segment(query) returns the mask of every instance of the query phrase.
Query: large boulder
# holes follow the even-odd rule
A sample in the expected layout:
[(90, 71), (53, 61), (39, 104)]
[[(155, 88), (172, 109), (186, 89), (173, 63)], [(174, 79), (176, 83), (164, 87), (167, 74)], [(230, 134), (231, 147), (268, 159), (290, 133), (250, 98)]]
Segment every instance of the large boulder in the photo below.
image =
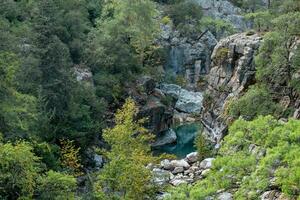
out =
[(200, 166), (199, 164), (200, 169), (210, 169), (212, 167), (212, 163), (215, 158), (208, 158), (204, 159), (202, 162), (201, 160)]
[(189, 113), (200, 113), (202, 108), (202, 104), (203, 96), (201, 92), (197, 92), (189, 91), (180, 87), (180, 86), (173, 84), (161, 84), (160, 88), (162, 92), (166, 94), (166, 95), (170, 95), (177, 99), (175, 106), (176, 109), (182, 112)]
[(175, 169), (171, 172), (174, 174), (183, 173), (184, 172), (184, 168), (182, 167), (175, 167)]
[(224, 192), (218, 195), (218, 200), (232, 200), (233, 199), (233, 195), (231, 193), (227, 192)]
[(166, 131), (162, 133), (161, 132), (161, 136), (158, 136), (156, 139), (156, 140), (151, 146), (155, 148), (156, 147), (165, 146), (163, 145), (169, 144), (176, 143), (177, 137), (176, 132), (172, 129), (170, 129)]
[(188, 182), (186, 180), (182, 179), (174, 179), (169, 182), (174, 186), (178, 186), (182, 184), (187, 184)]
[(172, 160), (171, 162), (171, 166), (172, 164), (173, 168), (179, 167), (183, 167), (184, 169), (188, 169), (190, 166), (186, 161), (182, 159), (183, 160)]
[(168, 184), (168, 183), (170, 180), (171, 173), (168, 171), (162, 169), (156, 168), (155, 167), (152, 171), (153, 175), (153, 180), (155, 184), (159, 185), (163, 185)]
[(163, 169), (168, 170), (173, 170), (174, 168), (174, 167), (168, 159), (165, 159), (161, 161), (160, 164)]
[(186, 156), (186, 160), (190, 163), (194, 163), (194, 162), (198, 161), (199, 157), (198, 156), (198, 152), (193, 152), (191, 153)]

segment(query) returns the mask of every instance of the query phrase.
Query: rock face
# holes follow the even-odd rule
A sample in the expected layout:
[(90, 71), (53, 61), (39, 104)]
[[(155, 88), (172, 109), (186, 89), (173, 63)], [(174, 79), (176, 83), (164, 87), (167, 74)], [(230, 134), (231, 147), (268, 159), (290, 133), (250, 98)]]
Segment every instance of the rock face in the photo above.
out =
[(139, 111), (136, 118), (147, 118), (146, 123), (143, 125), (152, 132), (159, 135), (162, 131), (167, 131), (171, 125), (173, 121), (173, 112), (172, 105), (165, 105), (162, 100), (166, 98), (163, 92), (156, 88), (156, 84), (154, 80), (147, 76), (144, 76), (139, 78), (136, 82), (136, 84), (128, 89), (128, 94), (134, 99), (137, 104)]
[(167, 95), (171, 95), (173, 97), (177, 99), (175, 106), (176, 109), (182, 112), (189, 113), (197, 113), (199, 114), (202, 108), (202, 103), (203, 97), (202, 93), (189, 91), (180, 87), (180, 86), (173, 84), (162, 84), (160, 87), (161, 91)]
[(254, 83), (255, 74), (254, 57), (255, 53), (258, 49), (262, 39), (259, 35), (255, 34), (251, 35), (247, 35), (247, 33), (239, 33), (223, 39), (217, 44), (212, 54), (212, 60), (211, 69), (207, 77), (208, 86), (205, 92), (210, 98), (212, 100), (204, 105), (205, 109), (202, 116), (204, 127), (218, 143), (226, 131), (228, 126), (223, 122), (227, 120), (222, 118), (224, 112), (229, 101), (237, 97), (250, 85)]
[(167, 24), (168, 25), (161, 25), (161, 37), (158, 43), (162, 46), (168, 50), (167, 62), (164, 68), (165, 68), (166, 75), (174, 77), (180, 75), (185, 78), (187, 84), (191, 87), (195, 87), (199, 79), (200, 74), (204, 74), (208, 73), (209, 68), (210, 64), (210, 58), (212, 51), (214, 47), (217, 43), (215, 36), (209, 31), (198, 32), (195, 36), (183, 36), (178, 30), (174, 30), (171, 25)]
[(172, 123), (172, 119), (173, 113), (172, 115), (172, 110), (162, 103), (159, 98), (153, 96), (149, 96), (146, 101), (146, 103), (141, 106), (139, 110), (138, 117), (139, 118), (148, 118), (147, 122), (145, 123), (145, 127), (152, 131), (152, 132), (157, 134), (162, 132), (168, 130)]
[(231, 23), (238, 31), (242, 31), (246, 30), (249, 25), (241, 14), (242, 13), (240, 8), (236, 7), (230, 2), (226, 0), (193, 0), (196, 2), (203, 8), (204, 14), (206, 16), (213, 17), (211, 18), (218, 19), (222, 19), (226, 21)]

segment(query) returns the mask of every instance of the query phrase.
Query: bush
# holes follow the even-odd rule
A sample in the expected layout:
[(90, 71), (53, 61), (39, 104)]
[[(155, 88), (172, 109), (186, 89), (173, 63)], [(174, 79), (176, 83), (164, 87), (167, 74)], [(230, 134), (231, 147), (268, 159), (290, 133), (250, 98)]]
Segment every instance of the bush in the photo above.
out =
[(240, 116), (241, 116), (249, 120), (253, 119), (258, 116), (261, 115), (265, 116), (270, 114), (274, 114), (275, 116), (279, 116), (279, 115), (282, 110), (279, 105), (272, 101), (272, 97), (264, 87), (252, 86), (246, 93), (246, 94), (236, 101), (231, 103), (228, 111), (230, 116), (236, 119)]
[(39, 179), (38, 195), (40, 200), (61, 200), (66, 199), (71, 200), (75, 199), (76, 183), (76, 179), (72, 176), (52, 171), (48, 171), (47, 174)]
[(218, 65), (220, 65), (224, 64), (224, 63), (228, 57), (228, 54), (230, 50), (228, 48), (222, 47), (224, 48), (219, 48), (216, 53), (215, 57), (215, 61), (216, 61)]
[(161, 23), (162, 23), (166, 25), (171, 23), (171, 19), (167, 16), (166, 16), (161, 19)]
[(220, 19), (214, 19), (210, 17), (203, 17), (199, 23), (198, 25), (198, 29), (203, 30), (203, 29), (207, 29), (216, 36), (217, 39), (219, 39), (223, 36), (227, 35), (232, 34), (236, 31), (233, 25), (230, 23), (224, 20)]
[(29, 144), (22, 142), (15, 144), (8, 143), (4, 144), (0, 144), (0, 199), (11, 199), (28, 198), (32, 198), (36, 184), (36, 178), (38, 177), (38, 173), (39, 169), (38, 164), (39, 158), (35, 156), (32, 152), (32, 148)]
[(194, 144), (197, 150), (199, 157), (199, 159), (200, 161), (211, 156), (213, 151), (213, 145), (211, 143), (201, 131), (200, 133), (198, 133), (195, 139)]
[(190, 1), (184, 1), (177, 4), (175, 4), (171, 6), (169, 11), (169, 15), (172, 19), (175, 26), (178, 26), (180, 24), (185, 24), (188, 22), (196, 22), (200, 20), (202, 18), (203, 14), (202, 7), (198, 4), (196, 2)]
[(219, 190), (231, 191), (235, 191), (233, 199), (258, 199), (263, 192), (270, 189), (270, 180), (275, 177), (277, 188), (291, 199), (296, 199), (300, 194), (300, 169), (299, 165), (300, 159), (300, 147), (299, 143), (300, 135), (300, 120), (291, 120), (287, 123), (283, 124), (273, 117), (269, 116), (262, 117), (262, 116), (252, 121), (246, 121), (242, 119), (237, 120), (229, 129), (229, 134), (225, 137), (218, 155), (214, 161), (210, 172), (205, 179), (200, 181), (190, 188), (185, 188), (185, 192), (181, 188), (176, 188), (167, 199), (189, 199), (193, 200), (200, 199), (204, 199), (208, 196), (214, 197)]

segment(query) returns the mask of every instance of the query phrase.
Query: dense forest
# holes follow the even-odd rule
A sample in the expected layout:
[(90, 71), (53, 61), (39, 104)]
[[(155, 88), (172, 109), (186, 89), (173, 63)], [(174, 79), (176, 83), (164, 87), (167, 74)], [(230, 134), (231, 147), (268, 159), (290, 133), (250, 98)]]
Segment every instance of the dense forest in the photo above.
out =
[[(114, 200), (119, 199), (132, 200), (155, 199), (180, 200), (238, 199), (289, 200), (300, 199), (300, 0), (46, 0), (0, 0), (0, 199), (7, 200), (39, 199), (60, 200), (85, 199)], [(201, 126), (189, 148), (196, 148), (183, 159), (169, 152), (155, 153), (154, 146), (163, 142), (158, 138), (164, 133), (174, 129), (175, 124), (191, 122)]]

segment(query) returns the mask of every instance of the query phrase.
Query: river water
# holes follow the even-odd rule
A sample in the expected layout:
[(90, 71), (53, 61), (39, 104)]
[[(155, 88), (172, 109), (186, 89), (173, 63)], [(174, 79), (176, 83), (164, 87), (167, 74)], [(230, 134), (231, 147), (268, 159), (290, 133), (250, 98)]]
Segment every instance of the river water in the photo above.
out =
[(194, 140), (197, 134), (199, 134), (199, 133), (202, 128), (202, 126), (198, 123), (189, 123), (191, 124), (186, 124), (175, 127), (172, 129), (176, 132), (177, 138), (176, 144), (170, 144), (159, 147), (158, 148), (154, 150), (154, 154), (159, 154), (164, 153), (173, 154), (177, 156), (179, 158), (183, 158), (188, 154), (195, 151), (196, 149), (194, 146)]

